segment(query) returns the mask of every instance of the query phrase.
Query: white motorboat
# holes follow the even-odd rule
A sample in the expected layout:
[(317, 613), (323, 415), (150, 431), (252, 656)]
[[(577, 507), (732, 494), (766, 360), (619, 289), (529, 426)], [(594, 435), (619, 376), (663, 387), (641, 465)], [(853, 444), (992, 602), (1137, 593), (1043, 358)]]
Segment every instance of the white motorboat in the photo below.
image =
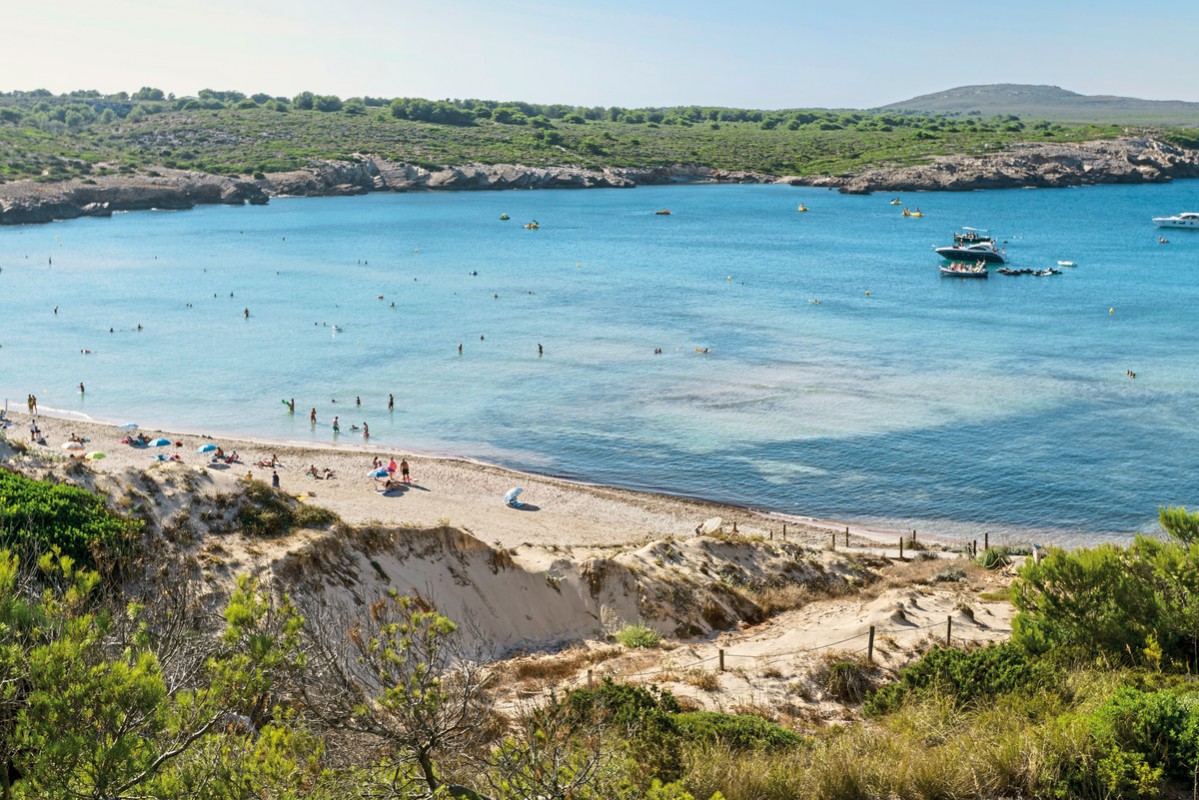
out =
[(1199, 229), (1199, 212), (1183, 212), (1175, 216), (1153, 218), (1154, 224), (1160, 228), (1184, 228)]
[(978, 242), (973, 244), (962, 244), (935, 248), (935, 252), (943, 258), (950, 261), (957, 261), (974, 262), (981, 261), (1002, 264), (1006, 263), (1006, 259), (1003, 253), (994, 247), (993, 242)]

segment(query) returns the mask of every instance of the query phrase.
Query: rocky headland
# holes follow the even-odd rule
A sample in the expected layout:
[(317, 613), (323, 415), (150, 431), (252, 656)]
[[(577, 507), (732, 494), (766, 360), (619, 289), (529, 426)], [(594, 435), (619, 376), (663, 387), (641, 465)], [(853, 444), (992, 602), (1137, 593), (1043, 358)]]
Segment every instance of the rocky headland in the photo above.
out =
[(151, 169), (137, 175), (112, 175), (53, 183), (16, 181), (0, 185), (0, 224), (40, 223), (83, 216), (107, 216), (117, 211), (190, 208), (199, 204), (264, 204), (273, 196), (339, 196), (381, 191), (630, 188), (637, 186), (681, 182), (740, 183), (778, 183), (828, 188), (858, 195), (878, 191), (966, 191), (991, 188), (1060, 187), (1110, 183), (1157, 183), (1199, 176), (1199, 152), (1147, 138), (1126, 138), (1073, 144), (1018, 144), (996, 152), (935, 157), (925, 164), (873, 168), (852, 176), (824, 177), (775, 176), (756, 172), (729, 171), (690, 165), (595, 170), (571, 166), (544, 167), (470, 164), (434, 169), (360, 154), (344, 160), (316, 162), (304, 169), (265, 175), (252, 179), (167, 169)]

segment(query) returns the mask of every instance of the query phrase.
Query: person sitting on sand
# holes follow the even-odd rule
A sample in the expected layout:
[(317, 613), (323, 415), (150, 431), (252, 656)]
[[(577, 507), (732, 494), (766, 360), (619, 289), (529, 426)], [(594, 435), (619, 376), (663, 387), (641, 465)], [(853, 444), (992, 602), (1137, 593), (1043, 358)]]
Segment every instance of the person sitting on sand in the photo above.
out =
[(324, 471), (324, 479), (329, 480), (334, 478), (334, 472), (330, 468), (326, 467)]
[(312, 477), (317, 479), (321, 479), (321, 475), (313, 463), (310, 467), (306, 474)]

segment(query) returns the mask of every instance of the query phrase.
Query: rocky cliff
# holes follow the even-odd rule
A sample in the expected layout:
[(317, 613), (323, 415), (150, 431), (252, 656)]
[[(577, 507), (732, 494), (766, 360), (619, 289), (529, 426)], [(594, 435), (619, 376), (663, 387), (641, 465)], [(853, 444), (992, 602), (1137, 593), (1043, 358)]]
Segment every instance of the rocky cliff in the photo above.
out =
[(782, 183), (832, 188), (849, 193), (914, 191), (963, 191), (992, 188), (1057, 187), (1105, 183), (1151, 183), (1199, 176), (1199, 152), (1142, 137), (1072, 144), (1025, 144), (990, 153), (936, 157), (924, 165), (873, 168), (851, 177), (779, 177), (753, 172), (736, 172), (689, 165), (593, 170), (570, 166), (545, 167), (469, 164), (432, 170), (416, 165), (362, 154), (340, 161), (320, 161), (303, 170), (268, 174), (257, 181), (160, 168), (138, 176), (109, 176), (58, 183), (15, 182), (0, 185), (0, 224), (34, 223), (89, 215), (102, 216), (118, 211), (156, 208), (183, 209), (202, 203), (263, 204), (272, 196), (335, 196), (379, 191), (628, 188), (641, 185), (683, 182)]
[(0, 185), (0, 224), (40, 223), (83, 216), (109, 216), (115, 211), (155, 209), (187, 209), (199, 204), (219, 203), (230, 204), (265, 204), (269, 197), (256, 182), (199, 173), (163, 169), (135, 177), (113, 176), (46, 184), (29, 181), (19, 181)]
[(1060, 187), (1114, 183), (1157, 183), (1179, 178), (1199, 177), (1199, 151), (1182, 148), (1147, 138), (1127, 138), (1074, 144), (1020, 144), (993, 153), (937, 157), (927, 164), (905, 167), (871, 169), (846, 179), (788, 179), (788, 183), (834, 187), (848, 193), (890, 192), (919, 190), (936, 191), (966, 191), (980, 189), (1032, 187)]

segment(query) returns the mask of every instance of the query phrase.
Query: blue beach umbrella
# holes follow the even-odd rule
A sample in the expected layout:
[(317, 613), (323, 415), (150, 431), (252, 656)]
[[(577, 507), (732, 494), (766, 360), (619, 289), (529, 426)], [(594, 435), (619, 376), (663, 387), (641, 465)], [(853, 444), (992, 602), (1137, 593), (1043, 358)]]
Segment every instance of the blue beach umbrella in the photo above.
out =
[(170, 439), (164, 438), (159, 438), (150, 443), (152, 447), (158, 447), (169, 446), (171, 443)]
[(369, 476), (373, 478), (386, 478), (390, 476), (389, 471), (385, 467), (381, 467), (370, 472)]
[(506, 504), (510, 505), (516, 502), (516, 498), (523, 492), (523, 488), (517, 487), (510, 490), (504, 495), (503, 499)]
[(214, 451), (218, 448), (216, 445), (212, 443), (203, 445), (196, 450), (197, 453), (206, 453)]

